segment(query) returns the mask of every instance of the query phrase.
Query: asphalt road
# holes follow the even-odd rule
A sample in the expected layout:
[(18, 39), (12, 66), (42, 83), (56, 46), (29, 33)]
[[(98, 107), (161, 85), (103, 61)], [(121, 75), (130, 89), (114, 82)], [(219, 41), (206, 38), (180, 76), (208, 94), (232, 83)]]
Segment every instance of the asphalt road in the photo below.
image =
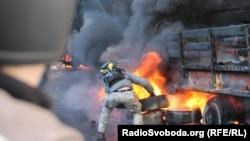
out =
[[(74, 70), (56, 69), (54, 70), (50, 70), (49, 75), (49, 79), (44, 88), (48, 94), (51, 98), (53, 103), (53, 110), (58, 117), (65, 123), (79, 130), (85, 137), (86, 141), (96, 141), (95, 135), (97, 130), (97, 124), (98, 118), (101, 108), (102, 102), (98, 94), (102, 87), (102, 84), (95, 72), (88, 70)], [(117, 124), (130, 124), (131, 120), (130, 114), (124, 109), (114, 109), (111, 115), (106, 132), (106, 136), (108, 141), (116, 141), (117, 137)]]

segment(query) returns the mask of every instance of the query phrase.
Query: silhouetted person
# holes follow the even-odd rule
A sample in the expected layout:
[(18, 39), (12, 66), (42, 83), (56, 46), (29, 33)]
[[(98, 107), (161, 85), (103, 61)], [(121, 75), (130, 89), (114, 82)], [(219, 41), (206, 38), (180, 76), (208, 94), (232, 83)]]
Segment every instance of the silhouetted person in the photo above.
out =
[(59, 55), (63, 52), (63, 46), (67, 40), (68, 33), (71, 28), (73, 15), (75, 10), (75, 0), (1, 0), (0, 5), (0, 15), (1, 19), (0, 30), (0, 101), (0, 140), (9, 141), (84, 141), (84, 136), (77, 130), (61, 122), (57, 116), (50, 110), (51, 102), (40, 88), (40, 82), (46, 72), (48, 66), (53, 62), (59, 59)]

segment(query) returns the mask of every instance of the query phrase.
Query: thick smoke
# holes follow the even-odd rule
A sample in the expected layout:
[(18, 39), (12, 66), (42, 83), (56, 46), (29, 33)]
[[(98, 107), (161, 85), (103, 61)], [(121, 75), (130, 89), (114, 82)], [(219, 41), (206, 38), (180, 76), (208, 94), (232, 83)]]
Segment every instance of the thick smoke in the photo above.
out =
[(74, 34), (69, 43), (68, 51), (73, 55), (73, 60), (76, 65), (83, 64), (93, 66), (98, 66), (102, 63), (108, 60), (115, 60), (124, 64), (129, 63), (137, 66), (138, 61), (140, 61), (141, 55), (151, 50), (158, 51), (162, 56), (167, 57), (166, 48), (173, 48), (177, 45), (167, 44), (173, 40), (167, 40), (168, 36), (172, 36), (172, 32), (177, 32), (186, 28), (194, 28), (234, 24), (234, 23), (239, 22), (239, 13), (248, 10), (240, 7), (242, 7), (242, 3), (231, 0), (220, 0), (212, 2), (208, 0), (146, 0), (126, 0), (128, 1), (117, 0), (99, 1), (101, 0), (87, 1), (82, 1), (83, 5), (82, 16), (83, 25), (78, 33)]
[(122, 35), (127, 25), (128, 20), (130, 11), (128, 9), (129, 5), (129, 1), (123, 2), (118, 1), (114, 1), (108, 7), (106, 3), (102, 3), (97, 0), (92, 1), (86, 1), (84, 13), (83, 11), (82, 15), (83, 25), (78, 33), (74, 34), (70, 40), (68, 48), (68, 52), (72, 54), (74, 64), (77, 65), (82, 64), (90, 66), (94, 66), (99, 64), (99, 60), (102, 53), (111, 45), (118, 44), (122, 39)]
[[(74, 33), (69, 39), (69, 43), (67, 47), (67, 52), (71, 54), (73, 58), (73, 62), (76, 66), (80, 64), (91, 67), (91, 72), (84, 71), (68, 72), (60, 72), (64, 74), (63, 78), (59, 79), (55, 82), (50, 82), (49, 85), (57, 85), (54, 89), (59, 95), (56, 99), (55, 111), (64, 121), (77, 128), (90, 140), (94, 138), (98, 116), (101, 108), (101, 101), (98, 94), (103, 86), (98, 78), (98, 69), (100, 64), (108, 60), (116, 60), (119, 64), (127, 69), (133, 70), (139, 64), (142, 55), (149, 51), (157, 51), (162, 57), (164, 65), (169, 65), (168, 56), (172, 54), (170, 49), (177, 48), (179, 44), (176, 40), (176, 33), (184, 29), (203, 27), (207, 27), (217, 25), (226, 25), (235, 23), (240, 20), (224, 15), (230, 15), (230, 8), (239, 6), (238, 3), (246, 3), (246, 1), (224, 0), (210, 1), (212, 0), (107, 0), (103, 1), (99, 0), (81, 0), (82, 10), (79, 10), (78, 16), (81, 15), (82, 25), (79, 29), (79, 32)], [(115, 110), (111, 117), (112, 123), (129, 123), (132, 117), (124, 111)], [(116, 126), (114, 124), (107, 129), (111, 136), (116, 137), (116, 130), (111, 128)], [(173, 72), (168, 71), (169, 75)], [(56, 91), (63, 89), (62, 91)]]
[[(205, 27), (214, 26), (216, 20), (218, 26), (226, 23), (229, 24), (233, 23), (233, 17), (228, 17), (223, 18), (223, 15), (227, 15), (230, 11), (228, 12), (227, 10), (232, 8), (234, 3), (231, 1), (226, 1), (220, 0), (215, 2), (200, 0), (185, 0), (187, 1), (179, 0), (151, 0), (147, 1), (141, 0), (136, 0), (131, 2), (131, 12), (122, 12), (125, 13), (131, 13), (126, 15), (130, 17), (127, 22), (127, 26), (122, 25), (122, 38), (118, 42), (114, 42), (106, 47), (102, 50), (101, 54), (97, 53), (101, 56), (95, 56), (99, 59), (95, 64), (99, 64), (99, 62), (104, 62), (108, 60), (115, 60), (121, 65), (128, 69), (132, 70), (137, 67), (140, 60), (141, 56), (147, 52), (153, 50), (158, 52), (162, 56), (163, 60), (163, 64), (168, 65), (168, 56), (172, 54), (171, 50), (178, 47), (179, 43), (176, 39), (176, 33), (183, 29)], [(168, 70), (168, 75), (175, 76)], [(232, 22), (227, 22), (230, 18)], [(177, 76), (178, 79), (173, 81), (178, 81), (180, 80)], [(210, 11), (216, 11), (214, 13)], [(116, 15), (117, 16), (113, 18), (120, 17)], [(116, 24), (120, 24), (118, 21)], [(206, 14), (210, 14), (209, 16)], [(129, 69), (128, 66), (129, 63)]]

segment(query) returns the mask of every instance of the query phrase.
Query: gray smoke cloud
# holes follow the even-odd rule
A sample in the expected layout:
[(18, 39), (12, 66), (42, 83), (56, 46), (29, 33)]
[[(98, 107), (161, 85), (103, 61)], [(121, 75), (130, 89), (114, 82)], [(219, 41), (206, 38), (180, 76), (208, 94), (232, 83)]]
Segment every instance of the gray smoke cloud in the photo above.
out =
[(245, 9), (240, 9), (242, 3), (231, 0), (220, 0), (212, 2), (208, 0), (146, 0), (129, 0), (125, 1), (117, 0), (99, 1), (101, 0), (88, 1), (83, 1), (84, 5), (83, 16), (83, 25), (78, 33), (73, 36), (69, 43), (68, 50), (73, 56), (73, 61), (76, 65), (83, 64), (93, 66), (100, 66), (100, 64), (108, 60), (115, 60), (123, 64), (130, 63), (136, 66), (142, 54), (151, 50), (158, 51), (163, 56), (167, 56), (165, 48), (172, 48), (177, 47), (172, 44), (168, 45), (168, 36), (172, 36), (172, 32), (177, 32), (186, 28), (192, 28), (216, 26), (214, 25), (233, 24), (238, 21), (239, 15), (233, 15), (231, 10), (237, 10), (242, 13)]
[[(179, 43), (176, 40), (175, 34), (182, 30), (191, 28), (204, 27), (226, 24), (231, 24), (240, 21), (234, 17), (224, 15), (230, 15), (230, 8), (239, 6), (244, 3), (250, 3), (250, 2), (244, 1), (226, 0), (219, 0), (215, 1), (207, 0), (120, 0), (82, 0), (83, 5), (82, 16), (83, 24), (79, 31), (71, 36), (67, 47), (67, 52), (71, 54), (75, 65), (82, 64), (93, 68), (89, 71), (63, 72), (64, 76), (56, 82), (51, 82), (47, 85), (52, 85), (56, 83), (57, 87), (52, 87), (64, 90), (59, 92), (60, 96), (55, 98), (55, 113), (67, 123), (77, 128), (86, 136), (87, 140), (93, 140), (95, 136), (96, 126), (102, 103), (98, 98), (98, 94), (102, 88), (102, 84), (98, 77), (98, 69), (102, 63), (108, 60), (116, 60), (121, 66), (133, 70), (140, 62), (142, 55), (149, 51), (157, 51), (163, 59), (163, 64), (168, 65), (168, 58), (171, 53), (171, 49), (178, 47)], [(111, 117), (109, 124), (130, 123), (131, 119), (130, 114), (123, 110), (114, 110)], [(111, 139), (116, 139), (116, 125), (110, 125), (107, 133)], [(181, 80), (177, 76), (175, 81)], [(168, 71), (169, 75), (175, 72)], [(210, 12), (212, 11), (224, 11), (222, 12)]]

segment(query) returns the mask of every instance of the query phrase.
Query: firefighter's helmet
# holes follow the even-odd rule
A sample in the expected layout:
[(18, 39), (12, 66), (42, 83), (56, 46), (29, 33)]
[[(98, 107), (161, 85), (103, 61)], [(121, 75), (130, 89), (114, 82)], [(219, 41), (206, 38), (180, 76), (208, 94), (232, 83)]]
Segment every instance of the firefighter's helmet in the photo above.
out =
[(102, 79), (107, 86), (110, 87), (117, 82), (121, 80), (125, 79), (125, 73), (123, 72), (125, 72), (122, 68), (121, 69), (115, 61), (109, 61), (107, 62), (101, 66), (100, 70), (100, 74), (99, 78)]
[(114, 61), (109, 61), (105, 63), (101, 66), (100, 70), (100, 74), (103, 75), (112, 70), (118, 68), (118, 66), (116, 62)]

